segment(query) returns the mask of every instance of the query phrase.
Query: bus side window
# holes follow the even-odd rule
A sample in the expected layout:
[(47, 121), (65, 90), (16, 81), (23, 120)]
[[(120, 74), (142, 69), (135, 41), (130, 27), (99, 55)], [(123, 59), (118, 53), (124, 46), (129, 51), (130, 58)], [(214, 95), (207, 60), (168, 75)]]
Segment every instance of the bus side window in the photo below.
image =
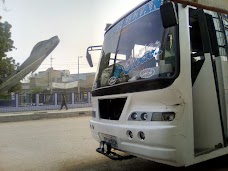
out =
[(190, 28), (189, 26), (190, 32), (191, 50), (191, 71), (192, 85), (193, 85), (203, 64), (205, 59), (204, 56), (203, 48), (202, 39), (200, 31), (199, 21), (197, 16), (193, 16), (191, 17), (190, 18)]
[(201, 35), (200, 31), (198, 18), (191, 17), (190, 20), (190, 32), (191, 48), (191, 55), (192, 57), (199, 56), (199, 54), (203, 54), (203, 48)]

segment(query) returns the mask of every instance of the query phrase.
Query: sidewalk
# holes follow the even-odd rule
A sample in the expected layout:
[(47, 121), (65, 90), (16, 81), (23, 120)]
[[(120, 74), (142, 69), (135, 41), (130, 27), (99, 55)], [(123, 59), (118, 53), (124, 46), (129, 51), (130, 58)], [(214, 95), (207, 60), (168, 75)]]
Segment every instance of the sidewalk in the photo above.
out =
[(0, 113), (0, 123), (7, 122), (14, 122), (23, 121), (34, 120), (45, 119), (62, 118), (69, 117), (86, 116), (91, 116), (92, 112), (92, 107), (88, 107), (84, 108), (76, 108), (65, 110), (66, 109), (58, 110), (48, 110), (32, 111), (16, 112), (4, 113)]

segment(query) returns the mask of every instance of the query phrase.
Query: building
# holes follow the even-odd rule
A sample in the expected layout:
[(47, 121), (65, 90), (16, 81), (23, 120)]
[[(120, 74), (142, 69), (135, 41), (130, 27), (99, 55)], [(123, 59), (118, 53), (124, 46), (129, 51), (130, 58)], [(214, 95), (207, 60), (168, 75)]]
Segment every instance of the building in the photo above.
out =
[(78, 78), (79, 80), (80, 90), (83, 91), (90, 91), (92, 88), (93, 82), (95, 75), (95, 73), (82, 73), (78, 75), (79, 74), (70, 74), (70, 70), (54, 70), (53, 68), (48, 68), (46, 71), (42, 71), (37, 74), (35, 74), (31, 77), (30, 78), (30, 82), (29, 84), (30, 90), (39, 89), (44, 92), (48, 92), (53, 91), (53, 92), (70, 91), (76, 91), (77, 93), (78, 87)]
[(26, 93), (30, 91), (30, 83), (21, 83), (21, 89), (20, 93)]

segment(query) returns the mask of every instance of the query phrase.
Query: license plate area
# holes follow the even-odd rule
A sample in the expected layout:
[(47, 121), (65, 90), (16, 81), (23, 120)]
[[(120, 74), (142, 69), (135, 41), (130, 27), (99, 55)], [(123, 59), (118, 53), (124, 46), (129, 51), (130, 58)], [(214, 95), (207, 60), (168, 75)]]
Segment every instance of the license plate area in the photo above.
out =
[(111, 147), (116, 148), (118, 148), (117, 137), (115, 136), (110, 135), (101, 133), (99, 133), (99, 138), (100, 136), (101, 141), (104, 141), (112, 145), (111, 146)]

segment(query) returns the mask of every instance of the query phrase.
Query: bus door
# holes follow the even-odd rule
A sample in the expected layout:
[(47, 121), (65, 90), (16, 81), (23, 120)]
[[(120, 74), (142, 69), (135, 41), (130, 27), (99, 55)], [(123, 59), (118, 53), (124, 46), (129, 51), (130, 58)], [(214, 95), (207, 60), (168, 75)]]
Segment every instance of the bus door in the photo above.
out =
[(223, 127), (226, 127), (226, 118), (222, 117), (218, 81), (215, 62), (216, 50), (216, 36), (214, 32), (213, 24), (211, 24), (212, 18), (210, 15), (205, 14), (203, 10), (199, 9), (190, 9), (189, 14), (190, 44), (191, 42), (191, 69), (192, 87), (193, 107), (194, 141), (194, 152), (195, 156), (201, 155), (223, 147), (226, 145), (225, 143), (226, 129)]

